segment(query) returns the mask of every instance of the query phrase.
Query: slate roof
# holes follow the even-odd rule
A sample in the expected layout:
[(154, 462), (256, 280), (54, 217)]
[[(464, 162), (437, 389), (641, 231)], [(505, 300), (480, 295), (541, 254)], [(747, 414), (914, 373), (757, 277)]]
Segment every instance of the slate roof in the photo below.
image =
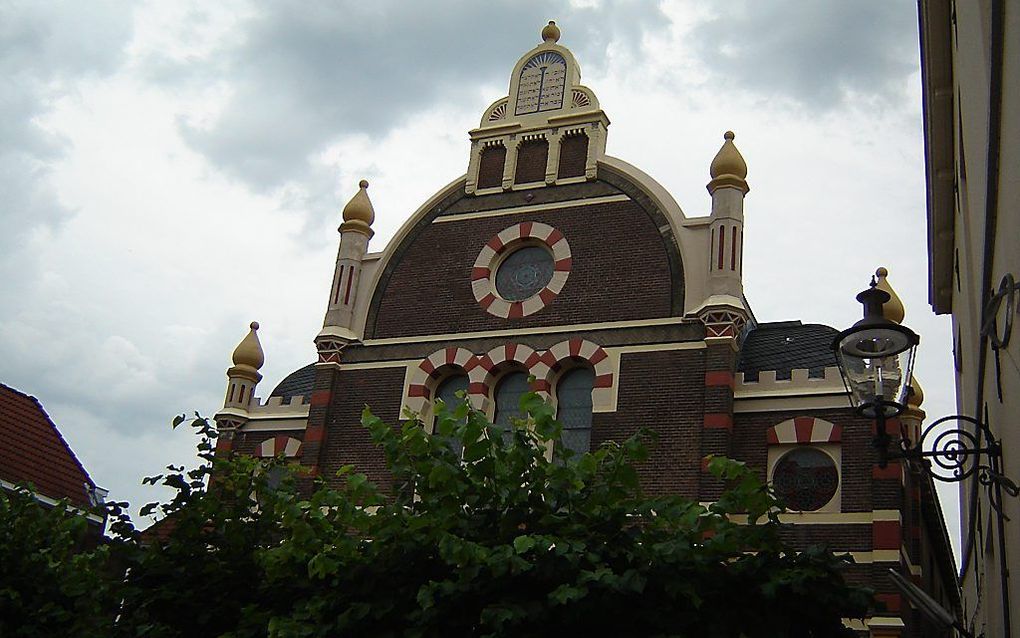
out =
[(275, 396), (283, 397), (285, 403), (290, 401), (291, 396), (301, 396), (310, 397), (313, 388), (315, 371), (315, 363), (311, 363), (291, 373), (280, 382), (272, 392), (270, 396), (277, 397)]
[(0, 383), (0, 442), (0, 479), (10, 484), (31, 483), (38, 494), (54, 499), (68, 498), (73, 505), (83, 508), (91, 507), (90, 493), (97, 487), (76, 457), (38, 400)]
[(776, 370), (776, 379), (790, 379), (792, 369), (808, 369), (810, 377), (821, 377), (824, 373), (824, 368), (837, 365), (832, 349), (832, 343), (839, 330), (820, 324), (802, 324), (799, 320), (758, 324), (746, 337), (741, 349), (737, 370), (744, 373), (747, 380), (757, 380), (759, 371)]

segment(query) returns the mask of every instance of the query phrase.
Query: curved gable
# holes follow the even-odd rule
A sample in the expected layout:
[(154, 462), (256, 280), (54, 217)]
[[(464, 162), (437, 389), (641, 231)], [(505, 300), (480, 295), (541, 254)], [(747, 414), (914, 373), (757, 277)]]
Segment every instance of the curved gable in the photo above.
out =
[[(365, 339), (376, 339), (484, 331), (511, 328), (639, 320), (682, 315), (684, 290), (682, 261), (669, 216), (658, 208), (637, 182), (618, 169), (600, 168), (600, 179), (589, 182), (486, 195), (468, 195), (460, 189), (444, 198), (437, 196), (406, 225), (407, 229), (387, 249), (366, 315)], [(523, 317), (497, 316), (487, 311), (472, 288), (473, 271), (485, 247), (491, 243), (512, 252), (513, 246), (498, 238), (503, 230), (530, 223), (547, 226), (562, 234), (570, 248), (570, 271), (555, 299)]]

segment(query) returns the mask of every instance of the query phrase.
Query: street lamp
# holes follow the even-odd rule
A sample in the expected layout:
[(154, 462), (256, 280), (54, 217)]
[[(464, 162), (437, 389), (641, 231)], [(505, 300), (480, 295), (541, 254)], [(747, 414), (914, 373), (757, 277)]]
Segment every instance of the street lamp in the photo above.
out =
[[(864, 307), (864, 317), (851, 327), (839, 333), (833, 343), (833, 350), (852, 405), (860, 415), (876, 420), (876, 434), (872, 444), (877, 453), (879, 467), (885, 468), (890, 459), (902, 459), (938, 480), (946, 482), (959, 482), (976, 473), (979, 482), (989, 488), (990, 502), (1001, 517), (1001, 491), (1017, 497), (1020, 489), (1013, 481), (1001, 474), (1001, 447), (985, 421), (964, 415), (954, 415), (937, 419), (923, 430), (915, 443), (911, 441), (905, 429), (901, 427), (901, 438), (894, 442), (888, 433), (886, 421), (905, 411), (911, 389), (913, 364), (919, 337), (912, 330), (885, 317), (882, 308), (892, 297), (878, 287), (873, 277), (870, 287), (856, 296)], [(925, 439), (936, 431), (931, 447), (926, 450)], [(956, 421), (957, 427), (945, 431), (944, 424)]]
[(913, 331), (886, 318), (883, 313), (883, 305), (892, 299), (888, 293), (878, 288), (876, 280), (872, 278), (870, 287), (857, 295), (857, 299), (864, 307), (864, 315), (862, 319), (836, 336), (833, 346), (838, 365), (852, 404), (859, 414), (876, 420), (876, 436), (872, 443), (879, 455), (879, 465), (884, 468), (889, 458), (888, 448), (891, 441), (886, 428), (886, 419), (899, 415), (905, 408), (909, 394), (915, 353), (920, 338)]
[[(989, 502), (995, 513), (999, 539), (999, 563), (1003, 602), (1003, 624), (1009, 634), (1008, 569), (1005, 554), (1005, 523), (1008, 519), (1002, 508), (1003, 492), (1014, 498), (1020, 496), (1020, 486), (1002, 473), (1002, 448), (988, 424), (987, 408), (983, 419), (960, 414), (938, 418), (921, 431), (916, 442), (912, 442), (902, 422), (900, 439), (893, 441), (887, 430), (887, 419), (898, 416), (906, 409), (913, 382), (912, 369), (919, 338), (912, 330), (884, 316), (883, 307), (892, 297), (872, 278), (870, 287), (856, 296), (864, 307), (864, 317), (850, 328), (839, 333), (833, 343), (833, 350), (852, 405), (860, 415), (875, 419), (876, 431), (872, 444), (877, 453), (879, 467), (885, 467), (890, 459), (903, 459), (913, 470), (943, 482), (960, 482), (974, 475), (976, 480), (971, 498), (975, 498), (979, 483), (986, 488)], [(939, 624), (963, 629), (959, 622), (947, 613), (940, 616)], [(974, 534), (975, 517), (970, 516), (970, 537)], [(909, 587), (903, 591), (913, 600), (916, 593)], [(905, 589), (898, 576), (894, 580), (900, 588)], [(885, 275), (881, 268), (876, 274)], [(956, 427), (945, 427), (954, 422)], [(1008, 331), (1003, 341), (1008, 341)]]

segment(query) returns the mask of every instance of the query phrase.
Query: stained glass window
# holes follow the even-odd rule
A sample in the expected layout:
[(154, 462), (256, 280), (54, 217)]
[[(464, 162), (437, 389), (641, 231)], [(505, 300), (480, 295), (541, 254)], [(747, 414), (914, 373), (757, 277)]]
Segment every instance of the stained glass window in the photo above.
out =
[[(442, 400), (445, 405), (451, 410), (462, 401), (456, 396), (456, 392), (467, 391), (469, 383), (468, 375), (463, 374), (447, 377), (438, 387), (435, 396), (437, 400)], [(451, 440), (451, 447), (459, 456), (462, 451), (462, 442), (455, 438)]]
[(494, 425), (496, 428), (504, 431), (506, 438), (511, 430), (511, 418), (521, 418), (519, 405), (521, 397), (529, 390), (528, 375), (523, 372), (512, 372), (504, 376), (497, 387), (496, 393)]
[(817, 510), (827, 504), (835, 495), (839, 480), (837, 467), (831, 457), (823, 451), (808, 447), (794, 449), (787, 453), (777, 462), (773, 474), (773, 481), (777, 494), (791, 510), (807, 511)]
[(526, 246), (510, 254), (499, 266), (496, 275), (496, 290), (501, 297), (508, 301), (522, 301), (540, 292), (551, 280), (554, 268), (554, 261), (552, 255), (545, 247), (537, 246)]
[(562, 376), (557, 384), (557, 417), (563, 426), (563, 446), (578, 453), (590, 452), (592, 419), (592, 392), (594, 380), (594, 372), (590, 368), (582, 367), (571, 370)]

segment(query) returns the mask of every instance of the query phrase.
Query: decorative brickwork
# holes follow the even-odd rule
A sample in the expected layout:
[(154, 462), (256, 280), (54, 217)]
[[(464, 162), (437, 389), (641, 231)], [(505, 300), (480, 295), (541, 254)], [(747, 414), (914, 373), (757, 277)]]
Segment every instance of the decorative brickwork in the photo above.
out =
[(404, 406), (409, 410), (425, 417), (431, 405), (431, 400), (439, 383), (448, 375), (458, 372), (468, 373), (476, 364), (476, 357), (469, 351), (462, 348), (448, 347), (436, 351), (423, 360), (419, 365), (411, 369), (408, 375), (407, 390)]
[(581, 132), (564, 136), (561, 141), (558, 171), (558, 178), (579, 177), (584, 176), (588, 153), (588, 136)]
[(551, 391), (556, 377), (563, 371), (578, 363), (591, 367), (594, 372), (592, 396), (593, 411), (601, 411), (614, 403), (615, 379), (613, 364), (605, 350), (597, 344), (581, 338), (573, 338), (554, 345), (545, 353), (545, 360), (549, 367), (546, 378), (535, 376), (539, 378), (537, 390)]
[[(815, 423), (822, 422), (832, 425), (832, 430), (838, 430), (841, 451), (840, 486), (842, 512), (869, 512), (875, 509), (899, 509), (898, 498), (884, 488), (876, 494), (873, 487), (872, 472), (874, 458), (871, 442), (872, 436), (869, 421), (858, 416), (848, 409), (826, 409), (808, 413), (785, 411), (735, 414), (732, 448), (733, 456), (758, 469), (763, 480), (767, 479), (768, 457), (768, 442), (777, 426), (787, 429), (786, 423), (795, 423), (797, 419), (809, 419)], [(826, 427), (819, 429), (819, 437)], [(816, 436), (812, 427), (812, 437)]]
[[(612, 202), (511, 215), (460, 220), (439, 224), (426, 224), (399, 248), (376, 290), (365, 338), (381, 338), (500, 329), (508, 327), (508, 322), (481, 309), (472, 288), (472, 268), (481, 247), (508, 225), (531, 221), (557, 228), (569, 241), (572, 263), (568, 280), (554, 303), (542, 311), (513, 321), (513, 326), (521, 328), (578, 323), (636, 320), (674, 315), (673, 303), (682, 288), (682, 279), (673, 279), (668, 250), (676, 251), (675, 245), (667, 246), (653, 218), (634, 202)], [(588, 182), (580, 191), (597, 189)]]
[(517, 148), (517, 159), (514, 183), (520, 184), (544, 181), (547, 167), (549, 148), (549, 142), (543, 137), (537, 139), (524, 139)]
[(274, 457), (280, 455), (290, 458), (299, 456), (301, 452), (301, 440), (281, 434), (278, 434), (262, 442), (258, 449), (258, 456), (265, 457)]
[(767, 435), (769, 444), (840, 443), (842, 431), (841, 427), (830, 422), (812, 417), (797, 417), (783, 422), (769, 429)]
[[(562, 290), (572, 265), (570, 246), (562, 233), (549, 225), (538, 222), (523, 222), (504, 229), (483, 246), (472, 267), (471, 284), (475, 300), (487, 312), (503, 319), (516, 319), (533, 314), (551, 303)], [(538, 293), (522, 301), (512, 301), (501, 298), (493, 282), (499, 265), (502, 259), (519, 248), (533, 243), (540, 243), (548, 248), (554, 261), (552, 278)]]
[(746, 322), (746, 318), (740, 313), (731, 310), (719, 309), (703, 312), (700, 317), (705, 324), (708, 337), (737, 337), (741, 331)]
[(477, 184), (477, 188), (492, 188), (501, 186), (505, 162), (507, 153), (505, 146), (499, 144), (484, 147), (482, 151), (479, 166), (479, 170)]

